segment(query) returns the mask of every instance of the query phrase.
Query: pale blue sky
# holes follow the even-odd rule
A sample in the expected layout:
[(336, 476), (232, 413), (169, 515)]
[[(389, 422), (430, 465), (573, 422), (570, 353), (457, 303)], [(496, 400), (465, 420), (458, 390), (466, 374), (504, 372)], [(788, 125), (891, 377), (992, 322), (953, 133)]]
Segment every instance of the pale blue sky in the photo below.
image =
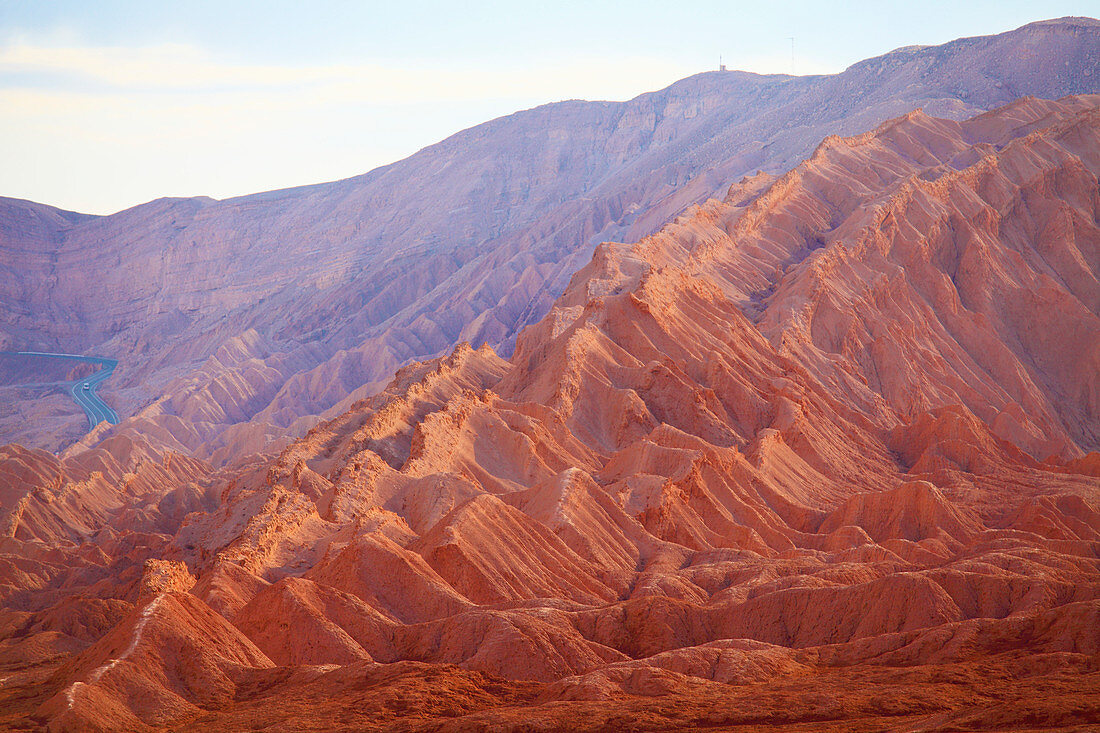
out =
[(512, 111), (567, 98), (625, 99), (717, 65), (720, 53), (728, 67), (761, 72), (790, 73), (790, 37), (795, 37), (794, 73), (834, 73), (859, 60), (909, 44), (937, 44), (962, 36), (996, 34), (1038, 19), (1068, 15), (1100, 16), (1100, 0), (1053, 2), (695, 2), (683, 8), (668, 2), (462, 2), (153, 2), (19, 2), (0, 0), (0, 194), (103, 214), (164, 195), (228, 196), (355, 175), (405, 156), (460, 129)]

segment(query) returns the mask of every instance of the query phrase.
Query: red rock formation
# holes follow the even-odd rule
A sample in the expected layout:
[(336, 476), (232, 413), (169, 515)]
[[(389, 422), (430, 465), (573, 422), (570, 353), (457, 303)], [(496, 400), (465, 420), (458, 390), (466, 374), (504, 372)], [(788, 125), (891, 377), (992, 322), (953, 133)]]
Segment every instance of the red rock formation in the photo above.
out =
[(386, 389), (316, 427), (272, 458), (254, 457), (217, 473), (175, 456), (160, 459), (120, 436), (67, 460), (12, 447), (0, 469), (23, 489), (3, 497), (12, 529), (1, 559), (8, 590), (0, 622), (0, 704), (4, 725), (58, 729), (498, 729), (649, 730), (794, 726), (807, 730), (1083, 729), (1100, 718), (1100, 459), (1096, 395), (1100, 393), (1100, 95), (1052, 101), (1025, 99), (961, 123), (913, 112), (854, 138), (830, 138), (789, 174), (749, 178), (634, 244), (602, 244), (545, 318), (522, 333), (511, 361), (464, 344), (444, 358), (404, 367)]

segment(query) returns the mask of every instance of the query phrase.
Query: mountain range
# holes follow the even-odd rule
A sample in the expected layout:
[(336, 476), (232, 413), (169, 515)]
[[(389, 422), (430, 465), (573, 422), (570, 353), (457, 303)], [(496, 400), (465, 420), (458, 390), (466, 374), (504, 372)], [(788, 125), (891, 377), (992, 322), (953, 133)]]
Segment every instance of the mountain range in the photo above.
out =
[[(221, 202), (171, 199), (99, 219), (8, 200), (0, 243), (15, 278), (4, 278), (4, 348), (92, 351), (119, 358), (118, 385), (103, 394), (133, 416), (59, 450), (70, 431), (56, 404), (9, 409), (0, 456), (0, 727), (16, 730), (791, 730), (822, 731), (1085, 730), (1100, 719), (1100, 91), (1100, 22), (1062, 18), (997, 36), (896, 51), (832, 77), (765, 77), (714, 71), (624, 104), (564, 102), (488, 123), (360, 179)], [(11, 373), (5, 390), (26, 389), (27, 372)]]
[[(161, 199), (106, 217), (85, 216), (23, 201), (0, 200), (0, 310), (0, 349), (87, 353), (119, 359), (119, 368), (101, 391), (133, 428), (169, 447), (222, 464), (236, 455), (274, 449), (383, 386), (401, 364), (442, 354), (459, 342), (486, 343), (506, 356), (523, 327), (539, 320), (600, 242), (645, 237), (691, 205), (723, 194), (731, 181), (754, 172), (783, 173), (804, 157), (828, 134), (854, 134), (919, 106), (936, 116), (959, 120), (1026, 95), (1050, 98), (1094, 91), (1100, 74), (1100, 27), (1094, 19), (1073, 18), (1032, 24), (1002, 35), (958, 40), (942, 46), (906, 48), (855, 64), (839, 75), (801, 77), (711, 71), (624, 103), (570, 101), (528, 110), (463, 131), (405, 160), (344, 181), (225, 200)], [(82, 437), (85, 421), (63, 392), (30, 400), (12, 392), (0, 417), (0, 439), (58, 451)]]

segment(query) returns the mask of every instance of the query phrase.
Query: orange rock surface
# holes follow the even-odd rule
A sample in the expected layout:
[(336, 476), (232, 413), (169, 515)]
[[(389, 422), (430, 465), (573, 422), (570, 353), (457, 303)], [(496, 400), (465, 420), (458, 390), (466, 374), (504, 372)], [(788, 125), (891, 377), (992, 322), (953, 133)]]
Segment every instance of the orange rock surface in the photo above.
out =
[(520, 334), (511, 360), (462, 344), (446, 357), (403, 367), (388, 386), (271, 455), (241, 456), (226, 469), (156, 451), (123, 435), (65, 459), (9, 445), (0, 464), (15, 499), (3, 498), (0, 724), (15, 730), (744, 730), (1089, 730), (1100, 718), (1100, 96), (1080, 96), (1051, 102), (1028, 97), (960, 123), (914, 111), (855, 138), (830, 137), (790, 173), (748, 177), (635, 244), (602, 243), (543, 319)]

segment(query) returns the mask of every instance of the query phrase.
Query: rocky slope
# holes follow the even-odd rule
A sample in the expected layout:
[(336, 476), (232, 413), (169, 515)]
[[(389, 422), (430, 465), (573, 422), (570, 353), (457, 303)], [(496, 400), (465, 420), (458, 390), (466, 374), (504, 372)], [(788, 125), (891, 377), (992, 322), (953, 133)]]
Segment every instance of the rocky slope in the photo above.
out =
[[(78, 532), (64, 502), (36, 490), (9, 522), (9, 592), (2, 618), (0, 709), (9, 728), (64, 730), (454, 730), (607, 729), (1080, 730), (1100, 718), (1100, 151), (1100, 95), (1049, 101), (1027, 98), (961, 123), (914, 111), (855, 138), (830, 137), (784, 176), (751, 176), (634, 244), (602, 243), (541, 321), (522, 332), (510, 359), (462, 344), (446, 357), (403, 367), (386, 389), (316, 426), (277, 455), (219, 471), (171, 459), (137, 461), (127, 498), (97, 501), (104, 513)], [(26, 450), (9, 454), (0, 467), (28, 487), (56, 483), (76, 498), (100, 485)], [(37, 570), (48, 561), (74, 565), (68, 576)], [(102, 572), (113, 556), (126, 570), (112, 579)], [(32, 589), (18, 572), (42, 578)]]
[[(220, 201), (207, 199), (159, 200), (107, 217), (87, 217), (20, 201), (0, 201), (0, 267), (17, 275), (0, 279), (0, 347), (108, 354), (122, 363), (102, 393), (123, 415), (136, 416), (127, 429), (170, 450), (191, 451), (218, 464), (254, 450), (273, 449), (382, 386), (402, 363), (443, 353), (460, 341), (489, 344), (507, 356), (521, 328), (539, 319), (601, 240), (642, 238), (693, 203), (703, 201), (748, 172), (781, 173), (807, 155), (825, 134), (851, 134), (921, 105), (930, 114), (961, 119), (1027, 94), (1050, 98), (1096, 90), (1100, 72), (1100, 25), (1092, 19), (1061, 19), (990, 37), (964, 39), (936, 47), (902, 49), (857, 64), (834, 77), (761, 76), (736, 72), (702, 74), (625, 103), (571, 101), (548, 105), (471, 128), (398, 163), (346, 181)], [(67, 419), (63, 397), (33, 409), (13, 409), (0, 416), (0, 440), (54, 448), (58, 437), (75, 441), (84, 423), (76, 408)]]

